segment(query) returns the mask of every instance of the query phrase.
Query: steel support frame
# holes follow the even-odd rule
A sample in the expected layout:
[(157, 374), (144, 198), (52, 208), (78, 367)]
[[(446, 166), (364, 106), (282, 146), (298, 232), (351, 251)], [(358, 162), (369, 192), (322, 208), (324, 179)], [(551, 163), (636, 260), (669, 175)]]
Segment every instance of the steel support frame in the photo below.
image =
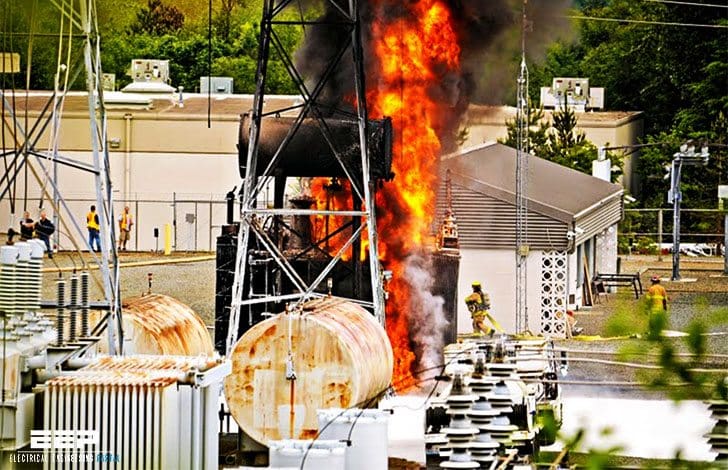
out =
[[(86, 75), (91, 146), (93, 161), (91, 165), (58, 154), (56, 145), (51, 153), (36, 150), (36, 145), (50, 125), (53, 132), (58, 130), (58, 117), (68, 90), (55, 90), (44, 107), (31, 129), (25, 129), (7, 100), (4, 91), (0, 91), (3, 101), (3, 106), (9, 113), (14, 129), (20, 130), (23, 142), (15, 141), (16, 150), (5, 154), (2, 158), (13, 156), (12, 165), (14, 170), (0, 178), (0, 200), (6, 196), (23, 166), (28, 165), (37, 179), (41, 179), (28, 157), (34, 157), (54, 191), (54, 205), (56, 216), (62, 206), (66, 209), (76, 231), (89, 249), (87, 237), (82, 227), (74, 218), (67, 206), (59, 189), (55, 171), (44, 167), (42, 160), (50, 160), (54, 167), (61, 164), (93, 174), (101, 233), (101, 248), (100, 259), (93, 255), (101, 273), (105, 304), (111, 305), (107, 322), (109, 353), (122, 354), (123, 336), (121, 328), (121, 311), (119, 290), (119, 268), (115, 248), (116, 244), (111, 181), (109, 169), (109, 158), (106, 146), (106, 116), (100, 79), (102, 73), (101, 68), (100, 49), (95, 0), (75, 0), (62, 6), (54, 0), (49, 3), (78, 31), (83, 42), (83, 64), (74, 62), (72, 81), (85, 69)], [(4, 121), (1, 128), (12, 124)], [(56, 217), (57, 228), (60, 223)]]
[[(237, 338), (242, 306), (265, 301), (259, 298), (243, 300), (243, 284), (248, 262), (247, 249), (251, 240), (251, 233), (270, 253), (281, 270), (298, 289), (298, 293), (268, 298), (294, 300), (293, 309), (309, 299), (320, 295), (314, 291), (332, 271), (345, 251), (357, 241), (365, 229), (369, 239), (368, 251), (373, 299), (371, 303), (366, 303), (380, 323), (384, 325), (384, 292), (381, 286), (381, 273), (378, 257), (374, 194), (374, 182), (370, 177), (367, 141), (367, 117), (363, 57), (358, 0), (335, 1), (329, 0), (324, 1), (340, 14), (341, 20), (336, 22), (298, 21), (282, 21), (277, 19), (292, 0), (264, 0), (256, 75), (256, 88), (251, 123), (245, 176), (241, 189), (240, 229), (238, 233), (238, 245), (226, 350), (229, 355)], [(363, 202), (363, 210), (327, 211), (284, 209), (261, 209), (256, 207), (257, 197), (270, 179), (282, 153), (300, 127), (305, 117), (313, 117), (351, 185), (353, 196)], [(361, 225), (355, 229), (341, 250), (332, 257), (310, 285), (306, 284), (295, 271), (276, 244), (272, 242), (261, 228), (261, 218), (295, 214), (302, 215), (327, 215), (348, 216), (361, 219)], [(313, 88), (309, 89), (275, 31), (276, 27), (298, 26), (319, 27), (328, 25), (347, 27), (349, 39), (342, 44)], [(277, 52), (304, 100), (302, 105), (264, 113), (263, 108), (268, 62), (272, 46)], [(356, 116), (344, 110), (321, 106), (316, 101), (349, 48), (355, 65), (353, 79), (356, 95)], [(258, 177), (258, 150), (263, 116), (299, 109), (294, 123), (267, 166)], [(352, 171), (342, 160), (323, 112), (325, 110), (333, 116), (355, 118), (358, 124), (361, 155), (361, 173)]]

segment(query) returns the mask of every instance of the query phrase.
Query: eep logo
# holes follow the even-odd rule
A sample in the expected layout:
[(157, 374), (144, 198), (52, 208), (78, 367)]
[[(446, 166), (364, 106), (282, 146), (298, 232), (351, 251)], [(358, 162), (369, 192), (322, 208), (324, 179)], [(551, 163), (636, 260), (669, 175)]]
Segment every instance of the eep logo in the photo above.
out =
[(99, 442), (99, 435), (97, 431), (87, 430), (31, 430), (31, 449), (82, 449), (86, 446), (96, 446)]

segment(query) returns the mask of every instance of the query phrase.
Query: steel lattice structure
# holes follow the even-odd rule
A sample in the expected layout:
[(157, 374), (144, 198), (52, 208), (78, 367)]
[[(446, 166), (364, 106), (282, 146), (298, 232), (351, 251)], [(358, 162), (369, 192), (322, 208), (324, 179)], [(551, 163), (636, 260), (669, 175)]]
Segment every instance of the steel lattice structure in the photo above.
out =
[[(11, 119), (2, 119), (7, 130), (14, 137), (12, 149), (3, 148), (2, 157), (11, 169), (0, 178), (0, 201), (9, 198), (23, 169), (30, 171), (53, 207), (56, 227), (77, 235), (85, 244), (101, 272), (100, 286), (104, 293), (104, 306), (108, 308), (108, 313), (91, 334), (96, 336), (107, 326), (110, 354), (122, 353), (123, 337), (121, 326), (121, 307), (119, 289), (119, 268), (115, 250), (115, 228), (107, 141), (106, 114), (101, 83), (102, 74), (96, 4), (95, 0), (69, 0), (61, 3), (51, 0), (50, 4), (59, 11), (59, 31), (46, 32), (59, 36), (59, 60), (54, 90), (32, 127), (27, 128), (13, 106), (16, 90), (0, 90), (5, 116)], [(91, 164), (60, 154), (58, 148), (58, 136), (65, 97), (69, 91), (68, 86), (84, 73), (88, 105), (90, 145), (93, 159)], [(93, 174), (100, 229), (101, 250), (98, 255), (91, 250), (87, 240), (85, 225), (76, 220), (64, 198), (58, 182), (58, 164)], [(40, 149), (37, 145), (46, 132), (50, 132), (51, 148), (47, 150)], [(4, 34), (31, 36), (36, 33), (30, 24), (28, 33), (9, 31)], [(62, 54), (67, 61), (61, 63)], [(51, 185), (52, 193), (45, 187)], [(29, 65), (26, 74), (32, 72)], [(58, 215), (65, 211), (64, 218)], [(78, 46), (79, 38), (83, 46)]]
[[(236, 338), (239, 326), (241, 306), (270, 301), (293, 301), (292, 309), (318, 294), (315, 292), (349, 248), (358, 246), (365, 229), (368, 236), (368, 253), (372, 294), (372, 302), (353, 299), (370, 307), (379, 321), (384, 323), (384, 295), (378, 258), (374, 195), (374, 182), (371, 178), (367, 136), (368, 119), (365, 92), (363, 54), (358, 0), (323, 0), (324, 5), (335, 13), (336, 21), (322, 21), (301, 19), (294, 22), (282, 17), (285, 8), (297, 4), (292, 0), (264, 0), (256, 78), (256, 88), (249, 134), (247, 161), (241, 193), (240, 227), (226, 349), (229, 353)], [(352, 193), (363, 205), (350, 210), (272, 209), (257, 207), (256, 200), (271, 178), (282, 153), (301, 126), (305, 118), (313, 118), (351, 186)], [(310, 283), (304, 281), (263, 227), (267, 218), (293, 215), (348, 216), (357, 221), (347, 242)], [(276, 31), (286, 27), (319, 28), (333, 27), (346, 29), (346, 37), (313, 85), (308, 84), (298, 69)], [(244, 277), (248, 266), (247, 251), (253, 238), (271, 254), (281, 271), (292, 284), (297, 292), (267, 298), (244, 299)], [(278, 55), (303, 98), (303, 103), (285, 109), (264, 112), (263, 108), (271, 49)], [(262, 172), (258, 169), (259, 159), (258, 152), (264, 117), (297, 110), (296, 119), (270, 161)], [(355, 113), (331, 104), (318, 101), (322, 92), (348, 52), (353, 60), (352, 86), (355, 92)], [(342, 117), (355, 120), (358, 124), (360, 152), (360, 170), (346, 166), (337, 147), (327, 120)]]
[(526, 13), (526, 0), (524, 0), (522, 14), (522, 54), (519, 75), (517, 81), (517, 114), (516, 118), (517, 126), (516, 197), (516, 302), (515, 308), (516, 320), (516, 332), (529, 330), (527, 291), (527, 266), (529, 250), (528, 239), (528, 201), (527, 197), (528, 187), (529, 123), (528, 82), (528, 72), (525, 56), (525, 37), (527, 24)]

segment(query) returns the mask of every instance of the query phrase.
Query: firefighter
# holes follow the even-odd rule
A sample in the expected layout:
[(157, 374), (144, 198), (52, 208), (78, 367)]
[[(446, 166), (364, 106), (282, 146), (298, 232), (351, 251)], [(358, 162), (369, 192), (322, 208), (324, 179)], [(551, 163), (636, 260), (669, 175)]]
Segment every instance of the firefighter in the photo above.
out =
[(660, 283), (660, 278), (656, 276), (651, 278), (651, 286), (648, 290), (646, 296), (649, 306), (649, 316), (648, 320), (649, 324), (648, 335), (654, 338), (658, 336), (663, 330), (667, 328), (668, 321), (667, 316), (667, 293), (665, 289)]
[[(495, 331), (502, 332), (503, 330), (499, 323), (489, 314), (490, 304), (489, 294), (483, 292), (481, 283), (476, 281), (471, 284), (473, 292), (465, 298), (466, 305), (471, 314), (474, 334), (479, 335), (492, 335)], [(485, 324), (486, 317), (493, 326), (493, 329)]]
[(646, 296), (649, 301), (651, 312), (667, 312), (667, 293), (664, 287), (660, 283), (660, 278), (654, 275), (651, 279), (651, 286), (648, 290)]

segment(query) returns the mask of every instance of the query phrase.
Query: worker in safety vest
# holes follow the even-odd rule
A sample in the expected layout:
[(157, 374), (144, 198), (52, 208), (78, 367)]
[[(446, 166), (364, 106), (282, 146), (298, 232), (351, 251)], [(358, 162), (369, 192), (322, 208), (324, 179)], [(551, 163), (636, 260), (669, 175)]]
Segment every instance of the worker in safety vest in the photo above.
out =
[(96, 213), (96, 209), (95, 205), (91, 205), (86, 217), (88, 233), (88, 241), (90, 249), (99, 252), (101, 251), (100, 238), (99, 233), (100, 227), (98, 214)]
[(646, 296), (649, 301), (650, 309), (653, 312), (665, 312), (667, 309), (667, 293), (664, 287), (660, 283), (660, 277), (655, 276), (650, 279), (652, 284), (648, 291)]
[(130, 211), (129, 206), (125, 206), (124, 210), (119, 218), (119, 245), (118, 247), (119, 251), (126, 251), (126, 245), (130, 237), (130, 231), (133, 224), (133, 220), (132, 216), (129, 211)]
[[(475, 280), (472, 284), (473, 292), (465, 298), (466, 305), (471, 314), (473, 329), (475, 335), (492, 334), (494, 331), (503, 332), (502, 328), (496, 320), (489, 314), (490, 304), (490, 300), (488, 294), (483, 292), (481, 283)], [(493, 329), (485, 324), (486, 317), (493, 326)]]

